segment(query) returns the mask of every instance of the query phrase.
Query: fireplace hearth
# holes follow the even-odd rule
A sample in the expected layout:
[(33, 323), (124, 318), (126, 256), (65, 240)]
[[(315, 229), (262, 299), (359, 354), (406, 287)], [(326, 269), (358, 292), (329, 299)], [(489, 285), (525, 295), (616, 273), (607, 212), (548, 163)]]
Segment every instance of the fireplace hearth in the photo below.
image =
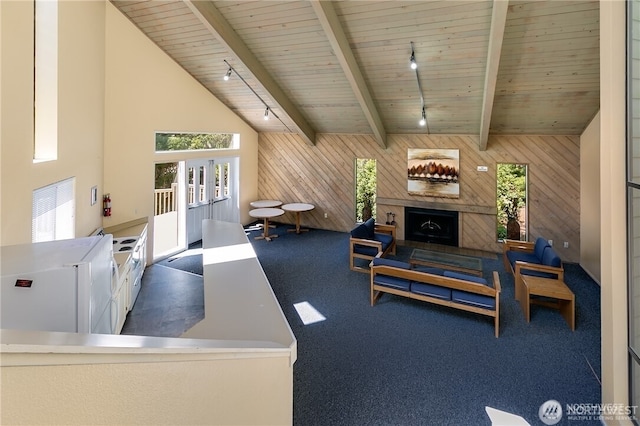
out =
[(459, 247), (458, 234), (458, 211), (451, 211), (410, 207), (405, 207), (405, 240), (440, 244)]

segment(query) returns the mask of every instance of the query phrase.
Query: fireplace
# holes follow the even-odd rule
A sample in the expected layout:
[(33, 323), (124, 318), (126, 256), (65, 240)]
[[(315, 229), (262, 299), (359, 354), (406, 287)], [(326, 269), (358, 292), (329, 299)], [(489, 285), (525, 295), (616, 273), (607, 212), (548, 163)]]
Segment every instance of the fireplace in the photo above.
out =
[(433, 243), (459, 247), (458, 236), (458, 211), (450, 211), (409, 207), (405, 207), (405, 240)]

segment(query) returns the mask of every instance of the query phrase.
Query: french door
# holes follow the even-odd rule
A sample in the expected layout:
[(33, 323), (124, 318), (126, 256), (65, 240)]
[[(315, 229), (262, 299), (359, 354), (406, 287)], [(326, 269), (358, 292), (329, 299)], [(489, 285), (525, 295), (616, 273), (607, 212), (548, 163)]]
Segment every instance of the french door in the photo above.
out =
[(187, 246), (202, 239), (202, 219), (213, 219), (238, 223), (239, 219), (238, 183), (239, 179), (238, 168), (239, 161), (237, 157), (224, 158), (187, 160), (185, 170), (186, 196), (185, 233)]

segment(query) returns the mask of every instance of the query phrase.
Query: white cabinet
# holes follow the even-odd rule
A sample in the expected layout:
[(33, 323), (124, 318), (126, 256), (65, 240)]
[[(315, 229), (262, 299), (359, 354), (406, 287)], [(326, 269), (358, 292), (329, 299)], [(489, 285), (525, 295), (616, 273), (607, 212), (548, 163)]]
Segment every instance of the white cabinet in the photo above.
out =
[(114, 299), (117, 307), (117, 312), (116, 333), (120, 335), (125, 322), (128, 311), (129, 312), (131, 303), (130, 296), (131, 292), (130, 287), (130, 271), (131, 269), (128, 261), (122, 270), (119, 279), (118, 287), (116, 290)]

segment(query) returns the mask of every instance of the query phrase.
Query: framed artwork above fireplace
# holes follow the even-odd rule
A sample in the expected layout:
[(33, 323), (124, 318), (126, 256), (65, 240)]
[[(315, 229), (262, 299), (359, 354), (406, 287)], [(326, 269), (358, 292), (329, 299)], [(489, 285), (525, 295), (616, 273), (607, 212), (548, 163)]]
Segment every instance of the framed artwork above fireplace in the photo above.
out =
[(408, 193), (412, 195), (416, 195), (447, 198), (459, 198), (459, 149), (413, 149), (409, 148), (408, 153), (407, 173), (408, 181)]

